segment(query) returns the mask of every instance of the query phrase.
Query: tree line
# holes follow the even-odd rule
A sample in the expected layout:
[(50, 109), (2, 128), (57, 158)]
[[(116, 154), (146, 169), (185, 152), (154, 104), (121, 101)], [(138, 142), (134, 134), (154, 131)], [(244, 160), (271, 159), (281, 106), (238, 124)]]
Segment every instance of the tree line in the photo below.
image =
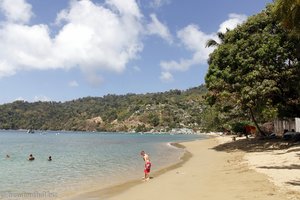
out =
[(101, 97), (87, 97), (65, 102), (37, 102), (31, 103), (24, 101), (16, 101), (11, 103), (0, 105), (0, 129), (27, 129), (50, 130), (97, 131), (168, 131), (174, 128), (181, 128), (206, 129), (205, 124), (205, 112), (203, 112), (206, 106), (204, 97), (207, 92), (206, 86), (202, 85), (201, 86), (182, 91), (183, 90), (172, 90), (165, 92), (156, 93), (138, 94), (115, 95), (111, 94)]

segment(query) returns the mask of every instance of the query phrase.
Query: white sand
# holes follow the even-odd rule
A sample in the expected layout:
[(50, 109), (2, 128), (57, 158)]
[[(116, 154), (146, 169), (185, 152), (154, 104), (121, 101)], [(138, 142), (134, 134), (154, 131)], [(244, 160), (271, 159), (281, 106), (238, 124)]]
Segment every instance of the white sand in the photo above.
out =
[(248, 153), (245, 155), (245, 159), (248, 163), (251, 169), (254, 169), (259, 172), (268, 175), (269, 179), (276, 185), (281, 188), (300, 192), (300, 147), (294, 147), (296, 148), (291, 148), (287, 150), (277, 150), (268, 152)]
[[(229, 154), (224, 151), (217, 151), (213, 149), (216, 145), (225, 143), (236, 147), (237, 143), (230, 143), (233, 137), (227, 136), (220, 136), (216, 133), (217, 137), (209, 139), (182, 143), (193, 156), (188, 161), (176, 168), (172, 167), (167, 169), (165, 173), (162, 172), (154, 174), (154, 178), (147, 182), (143, 182), (140, 180), (128, 182), (105, 190), (101, 190), (79, 196), (74, 199), (79, 200), (177, 200), (300, 200), (300, 195), (299, 156), (300, 153), (297, 148), (281, 151), (276, 151), (256, 153), (248, 153), (238, 150), (231, 150)], [(141, 171), (136, 173), (143, 175), (143, 166), (141, 166)]]
[(220, 140), (224, 142), (232, 140), (226, 136), (220, 139), (211, 139), (200, 141), (196, 141), (183, 143), (193, 155), (191, 159), (181, 167), (169, 171), (159, 177), (155, 177), (149, 181), (135, 186), (118, 195), (108, 199), (113, 200), (159, 200), (163, 199), (170, 200), (188, 200), (192, 199), (207, 200), (259, 200), (276, 200), (299, 199), (300, 195), (297, 193), (292, 193), (287, 190), (281, 190), (269, 181), (267, 176), (250, 169), (243, 159), (245, 153), (239, 151), (232, 153), (218, 152), (210, 148), (218, 144)]

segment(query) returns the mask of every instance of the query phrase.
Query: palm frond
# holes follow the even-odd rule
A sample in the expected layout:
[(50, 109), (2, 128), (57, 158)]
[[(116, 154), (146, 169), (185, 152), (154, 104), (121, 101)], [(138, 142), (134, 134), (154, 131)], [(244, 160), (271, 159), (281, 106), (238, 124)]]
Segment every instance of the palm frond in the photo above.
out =
[(206, 42), (206, 47), (214, 47), (219, 45), (215, 40), (211, 39)]

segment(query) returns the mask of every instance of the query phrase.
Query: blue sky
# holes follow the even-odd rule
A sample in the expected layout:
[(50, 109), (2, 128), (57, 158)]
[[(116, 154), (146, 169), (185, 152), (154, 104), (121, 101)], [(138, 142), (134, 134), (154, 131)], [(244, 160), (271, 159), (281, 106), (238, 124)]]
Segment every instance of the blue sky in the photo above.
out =
[(56, 0), (0, 0), (0, 104), (17, 100), (34, 101), (66, 101), (88, 96), (102, 96), (108, 94), (144, 93), (165, 91), (171, 89), (186, 89), (197, 86), (203, 83), (208, 66), (206, 62), (209, 54), (213, 49), (205, 47), (205, 42), (209, 39), (216, 39), (216, 32), (226, 30), (226, 27), (231, 29), (246, 20), (250, 16), (259, 12), (273, 0), (184, 0)]

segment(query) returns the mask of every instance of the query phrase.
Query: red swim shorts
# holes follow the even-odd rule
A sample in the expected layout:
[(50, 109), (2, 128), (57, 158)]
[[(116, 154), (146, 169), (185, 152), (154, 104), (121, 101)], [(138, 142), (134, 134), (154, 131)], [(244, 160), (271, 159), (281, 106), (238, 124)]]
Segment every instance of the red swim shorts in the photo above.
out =
[(144, 173), (150, 173), (151, 166), (151, 162), (147, 162), (145, 165)]

